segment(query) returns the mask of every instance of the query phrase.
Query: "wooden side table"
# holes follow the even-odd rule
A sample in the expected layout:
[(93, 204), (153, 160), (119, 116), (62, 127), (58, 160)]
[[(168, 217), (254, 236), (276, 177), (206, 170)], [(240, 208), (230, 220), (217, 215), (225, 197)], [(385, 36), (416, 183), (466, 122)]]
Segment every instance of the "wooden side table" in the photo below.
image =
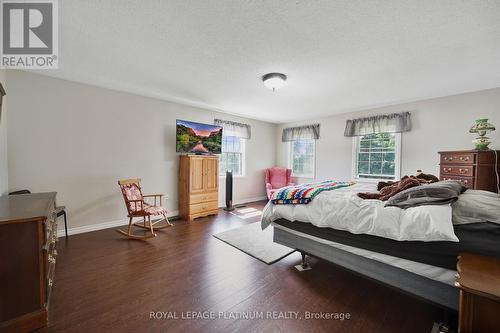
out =
[(476, 332), (474, 333), (500, 332), (500, 259), (496, 258), (466, 253), (459, 254), (457, 266), (458, 274), (456, 286), (460, 288), (459, 321), (459, 332), (463, 333)]

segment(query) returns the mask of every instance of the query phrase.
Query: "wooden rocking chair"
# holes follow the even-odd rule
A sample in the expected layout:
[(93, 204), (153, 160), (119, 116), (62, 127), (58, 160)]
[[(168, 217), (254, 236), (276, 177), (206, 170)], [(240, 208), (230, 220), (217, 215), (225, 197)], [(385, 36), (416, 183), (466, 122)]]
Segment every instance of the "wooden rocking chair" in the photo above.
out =
[[(167, 217), (167, 210), (162, 205), (163, 194), (159, 194), (143, 195), (140, 185), (141, 179), (126, 179), (124, 180), (119, 180), (118, 183), (120, 187), (127, 207), (129, 222), (127, 231), (118, 229), (116, 231), (132, 239), (145, 239), (157, 236), (154, 231), (172, 226)], [(133, 226), (138, 227), (150, 231), (146, 235), (141, 235), (131, 234), (131, 228)], [(151, 221), (151, 216), (161, 216), (165, 218), (155, 221)], [(154, 198), (154, 204), (149, 204), (145, 202), (145, 198)], [(142, 223), (132, 223), (133, 218), (142, 218)], [(159, 226), (155, 225), (162, 222), (166, 224)], [(159, 199), (159, 205), (157, 205)]]

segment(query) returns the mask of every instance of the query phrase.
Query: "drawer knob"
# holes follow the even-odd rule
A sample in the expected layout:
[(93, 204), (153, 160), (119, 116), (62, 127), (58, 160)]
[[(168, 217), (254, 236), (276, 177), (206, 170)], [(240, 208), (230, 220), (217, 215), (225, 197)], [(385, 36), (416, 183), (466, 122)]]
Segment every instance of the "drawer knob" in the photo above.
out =
[(459, 171), (461, 174), (467, 173), (468, 171), (468, 169), (464, 169), (460, 168)]
[(53, 283), (52, 279), (49, 278), (48, 280), (48, 284), (51, 288), (53, 284)]
[(450, 172), (453, 170), (450, 168), (446, 168), (446, 167), (442, 170), (445, 172)]
[(468, 161), (469, 159), (469, 157), (467, 156), (463, 157), (465, 156), (460, 156), (459, 160), (460, 159), (462, 161)]

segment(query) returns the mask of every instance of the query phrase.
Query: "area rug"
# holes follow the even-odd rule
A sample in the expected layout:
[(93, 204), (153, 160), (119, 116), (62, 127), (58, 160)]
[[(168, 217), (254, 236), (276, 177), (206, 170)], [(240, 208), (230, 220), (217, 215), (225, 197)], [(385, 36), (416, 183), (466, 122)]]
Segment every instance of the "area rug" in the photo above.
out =
[(249, 224), (213, 235), (216, 238), (263, 262), (267, 264), (272, 264), (292, 253), (295, 250), (273, 242), (273, 230), (272, 225), (264, 230), (261, 230), (260, 222), (259, 222)]

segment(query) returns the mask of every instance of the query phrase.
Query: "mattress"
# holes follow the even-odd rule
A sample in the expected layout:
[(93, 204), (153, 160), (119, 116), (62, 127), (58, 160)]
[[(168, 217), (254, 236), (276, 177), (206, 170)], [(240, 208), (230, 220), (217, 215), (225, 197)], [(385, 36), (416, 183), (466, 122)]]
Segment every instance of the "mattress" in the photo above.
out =
[(278, 219), (307, 222), (321, 228), (327, 227), (339, 230), (347, 231), (353, 234), (365, 234), (392, 239), (398, 241), (448, 241), (455, 242), (459, 241), (453, 230), (451, 205), (432, 205), (413, 207), (406, 209), (395, 207), (385, 207), (385, 202), (378, 200), (363, 200), (357, 196), (357, 192), (368, 192), (376, 190), (373, 184), (355, 184), (355, 185), (335, 190), (322, 192), (309, 204), (298, 204), (292, 205), (268, 203), (263, 211), (261, 224), (263, 229)]
[(285, 231), (326, 245), (331, 246), (344, 251), (389, 265), (432, 280), (452, 286), (453, 286), (456, 279), (456, 270), (447, 269), (400, 258), (350, 246), (334, 242), (317, 237), (291, 229), (285, 227), (276, 223), (274, 227)]
[(453, 270), (456, 268), (456, 262), (458, 254), (462, 252), (470, 252), (489, 256), (500, 257), (500, 225), (493, 223), (478, 223), (459, 225), (454, 226), (454, 231), (460, 242), (442, 241), (427, 242), (419, 241), (398, 241), (382, 237), (364, 234), (353, 234), (349, 232), (326, 227), (322, 228), (315, 226), (310, 223), (298, 222), (293, 222), (283, 219), (279, 219), (272, 222), (276, 225), (328, 241), (375, 252), (421, 263)]

